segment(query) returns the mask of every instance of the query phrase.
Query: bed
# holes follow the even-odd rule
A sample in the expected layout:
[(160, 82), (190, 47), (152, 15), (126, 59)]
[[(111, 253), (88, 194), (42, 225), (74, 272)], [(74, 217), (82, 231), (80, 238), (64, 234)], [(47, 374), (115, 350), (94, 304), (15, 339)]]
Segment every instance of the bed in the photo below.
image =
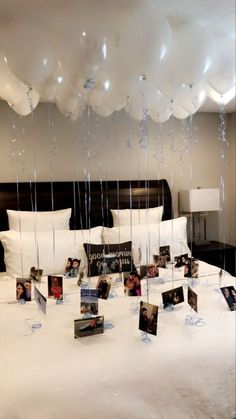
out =
[[(159, 277), (142, 281), (142, 297), (124, 297), (123, 281), (115, 274), (111, 275), (112, 288), (108, 300), (99, 300), (99, 314), (104, 315), (105, 331), (100, 335), (74, 339), (73, 320), (80, 318), (80, 288), (77, 284), (77, 278), (64, 279), (64, 304), (58, 304), (53, 300), (48, 299), (46, 316), (39, 312), (34, 301), (24, 304), (15, 301), (15, 279), (2, 269), (0, 276), (0, 325), (1, 329), (0, 360), (1, 365), (0, 386), (1, 396), (0, 419), (65, 419), (87, 419), (95, 416), (100, 419), (116, 418), (181, 419), (235, 419), (235, 312), (230, 311), (219, 289), (224, 286), (235, 285), (235, 278), (218, 267), (199, 261), (199, 278), (184, 278), (184, 267), (176, 268), (172, 265), (166, 269), (160, 268)], [(59, 210), (69, 207), (73, 209), (70, 227), (75, 230), (83, 228), (91, 229), (101, 226), (109, 236), (113, 228), (110, 209), (144, 209), (164, 205), (163, 226), (170, 226), (173, 239), (173, 225), (170, 190), (166, 180), (157, 181), (97, 182), (84, 182), (32, 184), (0, 184), (0, 219), (2, 231), (8, 229), (6, 209), (19, 210)], [(157, 336), (150, 336), (150, 341), (145, 342), (138, 328), (140, 299), (159, 306)], [(162, 297), (163, 292), (178, 286), (183, 286), (185, 301), (170, 310), (163, 310)], [(186, 301), (188, 285), (198, 294), (198, 314), (194, 314)], [(42, 294), (47, 295), (47, 276), (43, 277), (38, 287)], [(84, 280), (91, 289), (95, 286), (98, 278), (94, 276)], [(41, 328), (34, 328), (34, 324), (41, 324)], [(181, 228), (185, 225), (181, 219)]]

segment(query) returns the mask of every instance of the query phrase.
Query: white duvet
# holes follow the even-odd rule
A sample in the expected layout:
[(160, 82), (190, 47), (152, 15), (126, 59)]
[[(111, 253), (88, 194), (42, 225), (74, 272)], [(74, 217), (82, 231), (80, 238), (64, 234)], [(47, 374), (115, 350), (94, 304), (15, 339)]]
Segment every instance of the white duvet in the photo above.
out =
[[(222, 278), (219, 277), (219, 268), (200, 262), (199, 279), (191, 285), (198, 295), (200, 327), (184, 323), (187, 315), (194, 315), (186, 301), (179, 305), (172, 311), (163, 311), (161, 293), (171, 288), (183, 285), (186, 300), (187, 279), (183, 277), (183, 268), (171, 270), (160, 269), (160, 280), (149, 280), (149, 298), (146, 292), (146, 281), (142, 280), (142, 297), (124, 297), (123, 284), (113, 280), (112, 295), (108, 300), (99, 300), (99, 314), (104, 315), (106, 326), (114, 326), (105, 330), (104, 334), (75, 340), (73, 330), (73, 320), (80, 317), (80, 289), (73, 279), (64, 279), (64, 304), (58, 305), (52, 300), (48, 301), (47, 315), (39, 314), (34, 301), (21, 305), (15, 302), (15, 280), (2, 273), (0, 277), (0, 393), (1, 397), (0, 410), (0, 419), (138, 419), (235, 419), (235, 312), (231, 312), (219, 290), (219, 286), (235, 285), (235, 278), (224, 272)], [(139, 300), (148, 301), (159, 306), (158, 333), (156, 337), (152, 335), (149, 343), (143, 343), (138, 328), (138, 314)], [(39, 287), (43, 294), (47, 295), (47, 281), (44, 277)], [(31, 327), (34, 320), (41, 322), (42, 326), (33, 333)], [(93, 278), (90, 283), (91, 288), (95, 285), (97, 279)]]

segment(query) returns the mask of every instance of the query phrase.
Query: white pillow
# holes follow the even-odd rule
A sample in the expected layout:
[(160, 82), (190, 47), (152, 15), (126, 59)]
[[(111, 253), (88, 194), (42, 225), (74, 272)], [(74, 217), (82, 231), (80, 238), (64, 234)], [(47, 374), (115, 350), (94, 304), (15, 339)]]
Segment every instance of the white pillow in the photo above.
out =
[(113, 220), (113, 227), (127, 225), (133, 224), (131, 225), (146, 224), (153, 224), (158, 223), (162, 221), (163, 209), (163, 205), (158, 207), (151, 208), (145, 209), (121, 209), (117, 210), (111, 209)]
[(96, 227), (89, 230), (69, 230), (50, 232), (41, 232), (36, 234), (32, 232), (20, 232), (10, 231), (0, 232), (0, 236), (4, 249), (4, 257), (7, 274), (14, 276), (29, 276), (30, 268), (33, 266), (43, 269), (43, 275), (53, 274), (64, 274), (66, 262), (68, 257), (81, 259), (81, 266), (87, 265), (87, 260), (83, 245), (84, 242), (98, 244), (102, 243), (101, 237), (102, 231), (102, 227)]
[(159, 247), (162, 246), (169, 245), (170, 247), (171, 259), (182, 254), (186, 254), (191, 255), (191, 252), (187, 244), (187, 233), (186, 229), (187, 225), (187, 217), (178, 217), (180, 218), (165, 221), (156, 224), (123, 226), (110, 228), (103, 228), (102, 239), (105, 244), (122, 242), (132, 240), (132, 248), (134, 263), (142, 265), (153, 263), (153, 254), (159, 254)]
[(8, 219), (9, 225), (9, 230), (19, 231), (24, 232), (45, 232), (55, 230), (69, 230), (70, 228), (69, 223), (71, 215), (71, 208), (63, 209), (63, 210), (42, 212), (40, 211), (23, 211), (7, 210)]

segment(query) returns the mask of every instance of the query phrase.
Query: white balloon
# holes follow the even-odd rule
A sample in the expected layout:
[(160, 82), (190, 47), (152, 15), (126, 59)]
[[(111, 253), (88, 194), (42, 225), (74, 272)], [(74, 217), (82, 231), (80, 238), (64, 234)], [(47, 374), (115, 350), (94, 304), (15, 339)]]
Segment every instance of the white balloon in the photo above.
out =
[(105, 106), (92, 106), (92, 109), (100, 116), (105, 117), (110, 116), (113, 112), (114, 111), (110, 109), (104, 105)]
[(149, 113), (150, 117), (156, 122), (162, 123), (168, 120), (172, 114), (172, 110), (170, 100), (164, 96), (162, 96), (156, 104), (151, 108), (150, 107)]
[(186, 111), (177, 103), (173, 101), (171, 104), (172, 111), (172, 115), (174, 116), (178, 119), (185, 119), (191, 114)]
[(88, 95), (88, 103), (91, 107), (95, 107), (97, 108), (100, 106), (104, 106), (106, 101), (106, 92), (100, 88), (95, 88), (91, 90)]
[(236, 91), (236, 87), (235, 85), (228, 91), (223, 94), (220, 94), (215, 90), (206, 82), (205, 83), (205, 87), (207, 94), (207, 96), (220, 106), (224, 106), (228, 104), (234, 97), (235, 99)]
[(101, 82), (97, 83), (95, 87), (92, 90), (88, 92), (87, 96), (89, 105), (98, 109), (99, 106), (104, 107), (112, 111), (117, 111), (122, 109), (126, 104), (128, 99), (128, 95), (124, 93), (123, 89), (119, 89), (114, 86), (113, 82), (108, 79), (105, 79)]
[(36, 87), (37, 90), (40, 95), (40, 96), (43, 101), (50, 102), (54, 101), (57, 95), (59, 87), (63, 80), (62, 72), (60, 67), (60, 63), (58, 63), (56, 67), (45, 81)]
[(190, 23), (184, 25), (173, 34), (173, 42), (169, 57), (167, 61), (166, 66), (170, 68), (170, 73), (171, 83), (178, 84), (184, 83), (189, 85), (198, 83), (209, 70), (211, 66), (214, 55), (214, 41), (212, 35), (207, 28), (195, 23)]
[(33, 25), (25, 22), (15, 23), (10, 26), (4, 41), (4, 51), (7, 58), (8, 64), (13, 73), (22, 81), (26, 84), (31, 85), (36, 85), (44, 81), (49, 75), (53, 68), (54, 60), (52, 51), (48, 37)]
[(40, 98), (38, 93), (35, 89), (28, 87), (27, 93), (23, 96), (19, 102), (14, 104), (10, 103), (8, 103), (11, 108), (17, 113), (22, 116), (26, 116), (32, 113), (37, 106)]
[(15, 76), (11, 71), (8, 65), (7, 60), (3, 53), (0, 50), (0, 97), (1, 97), (8, 102), (12, 104), (19, 102), (24, 95), (26, 94), (28, 87), (15, 77)]
[(66, 26), (67, 37), (66, 40), (66, 47), (63, 49), (61, 59), (63, 70), (65, 77), (73, 86), (78, 77), (83, 80), (96, 80), (99, 71), (101, 71), (114, 50), (114, 41), (112, 28), (109, 22), (109, 16), (105, 8), (101, 7), (95, 13), (94, 9), (96, 5), (94, 2), (88, 2), (83, 4), (83, 8), (81, 8), (80, 13), (76, 18), (75, 26), (71, 28), (71, 33)]
[[(235, 69), (236, 58), (235, 47), (236, 49), (235, 38), (225, 36), (221, 36), (216, 38), (216, 51), (212, 66), (210, 70), (205, 79), (210, 87), (216, 92), (220, 95), (223, 95), (230, 91), (235, 85), (236, 79), (236, 67)], [(212, 98), (214, 101), (214, 94)], [(212, 94), (209, 92), (210, 96)]]
[(163, 97), (162, 93), (148, 80), (142, 79), (143, 78), (139, 79), (132, 83), (129, 92), (129, 100), (128, 102), (130, 107), (133, 108), (145, 109), (149, 109), (155, 106)]
[(193, 114), (197, 112), (204, 102), (206, 98), (206, 93), (205, 88), (204, 88), (202, 83), (199, 83), (201, 84), (191, 86), (185, 85), (183, 84), (177, 87), (176, 88), (173, 95), (173, 99), (189, 114)]
[(69, 84), (69, 83), (64, 80), (60, 86), (59, 87), (56, 98), (56, 103), (58, 108), (64, 115), (73, 120), (75, 120), (82, 115), (85, 109), (86, 105), (86, 103), (84, 103), (83, 98), (78, 95), (80, 94), (76, 94), (72, 88)]
[(130, 103), (129, 103), (125, 106), (125, 110), (128, 115), (133, 119), (137, 121), (141, 121), (145, 119), (148, 115), (148, 109), (146, 109), (139, 105), (130, 105)]
[(145, 74), (147, 76), (149, 75), (150, 67), (154, 66), (157, 68), (159, 64), (167, 55), (171, 45), (172, 39), (172, 33), (171, 28), (167, 20), (162, 16), (160, 14), (156, 6), (150, 2), (146, 1), (137, 5), (131, 12), (126, 14), (120, 25), (120, 35), (117, 47), (117, 55), (119, 58), (119, 71), (127, 77)]
[(61, 113), (69, 119), (75, 122), (82, 114), (81, 110), (79, 106), (74, 106), (72, 110), (69, 110), (65, 108), (59, 103), (57, 101), (57, 107)]

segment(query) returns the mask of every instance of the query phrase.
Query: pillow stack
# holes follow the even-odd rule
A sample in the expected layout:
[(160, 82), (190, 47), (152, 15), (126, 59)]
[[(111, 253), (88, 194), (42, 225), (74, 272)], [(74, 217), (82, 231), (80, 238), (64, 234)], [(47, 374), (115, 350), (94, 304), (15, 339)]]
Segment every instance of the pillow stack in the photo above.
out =
[(88, 276), (100, 275), (104, 256), (116, 257), (114, 272), (122, 271), (127, 272), (134, 269), (134, 265), (147, 265), (153, 263), (153, 254), (158, 255), (160, 246), (170, 246), (171, 260), (175, 257), (186, 253), (191, 256), (190, 250), (187, 244), (187, 217), (180, 217), (172, 220), (162, 221), (163, 206), (155, 208), (141, 209), (111, 210), (115, 227), (109, 228), (99, 226), (85, 230), (69, 230), (69, 224), (71, 213), (71, 209), (47, 212), (35, 212), (7, 210), (10, 231), (0, 232), (0, 239), (4, 248), (4, 256), (7, 274), (14, 276), (28, 276), (32, 266), (42, 268), (44, 275), (55, 274), (63, 274), (65, 270), (65, 265), (68, 257), (81, 259), (81, 267), (88, 266)]

